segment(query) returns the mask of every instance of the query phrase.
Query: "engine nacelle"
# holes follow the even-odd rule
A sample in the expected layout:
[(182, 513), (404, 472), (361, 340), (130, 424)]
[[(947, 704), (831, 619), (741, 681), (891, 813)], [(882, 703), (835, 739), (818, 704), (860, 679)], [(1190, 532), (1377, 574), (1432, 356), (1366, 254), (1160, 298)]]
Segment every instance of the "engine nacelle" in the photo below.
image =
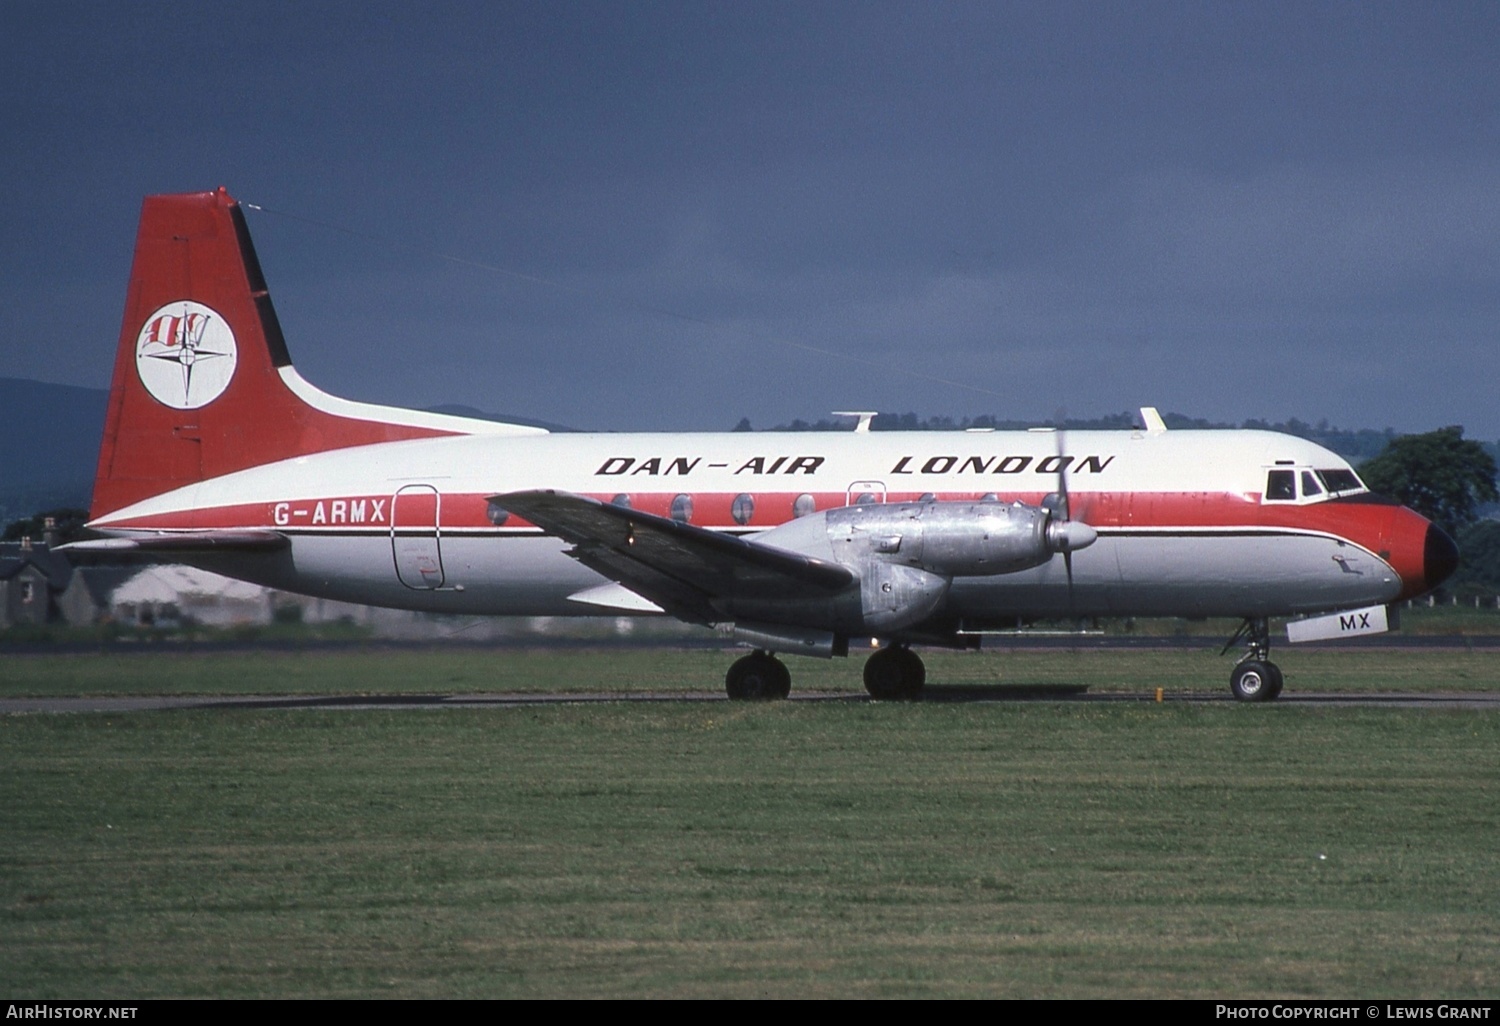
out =
[(942, 604), (951, 585), (951, 578), (915, 567), (882, 561), (870, 561), (860, 572), (862, 628), (872, 634), (881, 634), (912, 626), (932, 616)]
[(1054, 554), (1085, 548), (1098, 536), (1087, 524), (1055, 520), (1048, 510), (1019, 503), (1006, 504), (993, 502), (960, 503), (936, 502), (851, 506), (826, 512), (828, 534), (837, 560), (854, 567), (869, 558), (918, 568), (942, 576), (985, 576), (1017, 572), (1047, 563)]
[[(891, 633), (919, 624), (940, 611), (954, 577), (997, 575), (1018, 572), (1047, 563), (1054, 555), (1087, 547), (1098, 536), (1087, 524), (1056, 520), (1051, 510), (1020, 504), (932, 502), (856, 505), (829, 510), (791, 521), (755, 538), (756, 543), (785, 549), (848, 566), (858, 577), (858, 613), (853, 609), (853, 594), (822, 604), (824, 616), (804, 615), (803, 622), (814, 622), (840, 633)], [(774, 611), (748, 607), (739, 613), (771, 620)]]

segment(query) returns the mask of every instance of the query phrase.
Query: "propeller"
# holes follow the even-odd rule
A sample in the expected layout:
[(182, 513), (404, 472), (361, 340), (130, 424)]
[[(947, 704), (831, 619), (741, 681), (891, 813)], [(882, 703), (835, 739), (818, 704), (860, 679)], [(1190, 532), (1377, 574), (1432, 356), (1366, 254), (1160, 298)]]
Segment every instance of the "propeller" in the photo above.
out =
[(1070, 461), (1064, 457), (1065, 443), (1064, 411), (1058, 410), (1055, 429), (1058, 488), (1042, 502), (1049, 513), (1046, 536), (1049, 547), (1063, 556), (1067, 585), (1069, 617), (1074, 615), (1074, 587), (1072, 551), (1090, 546), (1097, 538), (1097, 532), (1087, 524), (1071, 520), (1067, 478), (1067, 466)]

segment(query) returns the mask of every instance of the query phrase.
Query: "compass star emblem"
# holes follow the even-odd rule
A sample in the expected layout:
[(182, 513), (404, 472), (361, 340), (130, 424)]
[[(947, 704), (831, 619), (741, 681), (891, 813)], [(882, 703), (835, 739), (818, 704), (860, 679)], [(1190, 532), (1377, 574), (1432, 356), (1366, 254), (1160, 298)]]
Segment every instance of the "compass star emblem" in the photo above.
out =
[(233, 375), (237, 360), (237, 347), (233, 333), (222, 316), (207, 306), (191, 301), (176, 301), (160, 308), (147, 318), (138, 338), (136, 353), (138, 373), (147, 390), (160, 403), (178, 409), (194, 409), (209, 404), (225, 391)]

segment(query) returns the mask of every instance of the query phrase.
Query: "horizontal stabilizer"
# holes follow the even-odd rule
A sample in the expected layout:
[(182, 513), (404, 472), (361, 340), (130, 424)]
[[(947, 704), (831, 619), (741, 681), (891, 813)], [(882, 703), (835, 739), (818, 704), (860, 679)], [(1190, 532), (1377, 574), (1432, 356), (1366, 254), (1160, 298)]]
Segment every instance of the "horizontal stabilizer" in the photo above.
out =
[(272, 552), (287, 548), (290, 541), (277, 531), (248, 530), (211, 530), (174, 532), (90, 540), (70, 543), (59, 547), (57, 551), (70, 555), (187, 554), (220, 551), (249, 552)]

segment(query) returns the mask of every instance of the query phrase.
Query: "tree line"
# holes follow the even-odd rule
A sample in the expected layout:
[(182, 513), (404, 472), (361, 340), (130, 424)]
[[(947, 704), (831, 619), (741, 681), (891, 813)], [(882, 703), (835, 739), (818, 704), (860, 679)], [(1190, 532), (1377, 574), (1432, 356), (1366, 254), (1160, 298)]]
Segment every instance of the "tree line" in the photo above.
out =
[(1476, 441), (1464, 439), (1462, 426), (1450, 426), (1428, 433), (1394, 437), (1379, 455), (1358, 465), (1357, 472), (1371, 491), (1392, 496), (1440, 526), (1457, 540), (1461, 559), (1460, 569), (1446, 587), (1461, 597), (1500, 596), (1500, 520), (1480, 516), (1485, 506), (1500, 501), (1496, 461), (1488, 449)]

